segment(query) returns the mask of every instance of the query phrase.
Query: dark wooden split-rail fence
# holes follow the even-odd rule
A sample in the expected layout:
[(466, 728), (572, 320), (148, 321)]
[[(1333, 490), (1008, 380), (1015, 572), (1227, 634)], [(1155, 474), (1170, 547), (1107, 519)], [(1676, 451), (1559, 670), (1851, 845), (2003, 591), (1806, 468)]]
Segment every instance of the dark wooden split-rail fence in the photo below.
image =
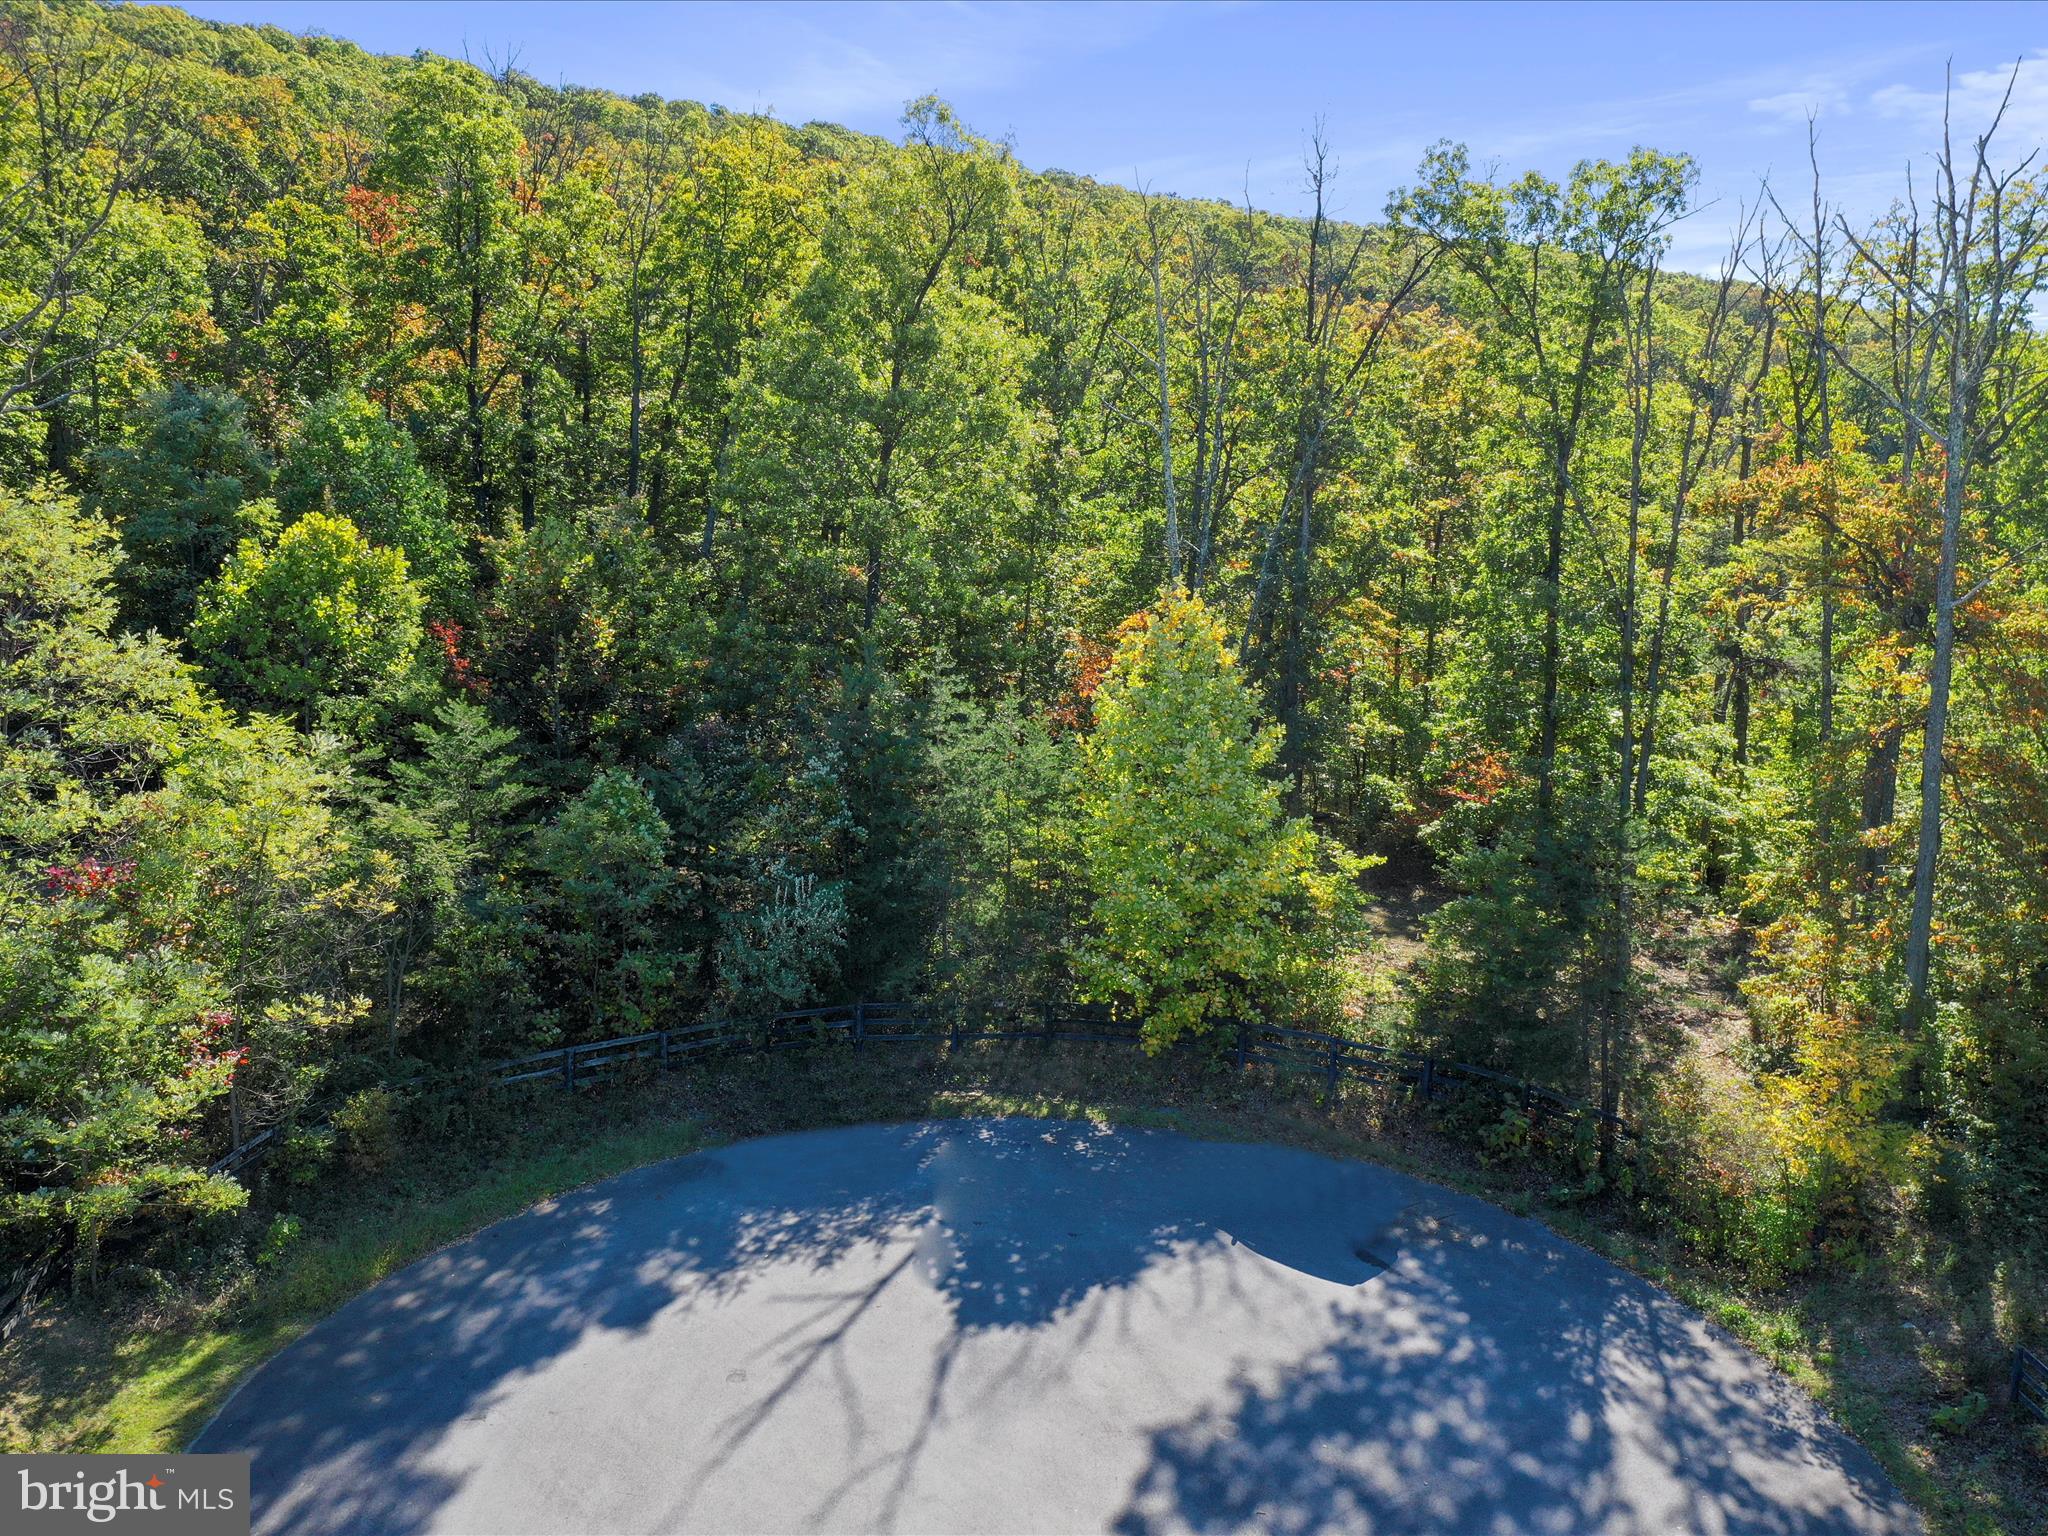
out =
[[(712, 1020), (598, 1041), (571, 1044), (464, 1072), (392, 1085), (405, 1088), (494, 1089), (525, 1083), (572, 1091), (629, 1073), (667, 1070), (709, 1056), (772, 1052), (837, 1044), (859, 1051), (871, 1045), (922, 1045), (955, 1053), (998, 1042), (1142, 1046), (1140, 1023), (1099, 1010), (1050, 1005), (972, 1020), (906, 1003), (857, 1002), (785, 1012), (760, 1021)], [(1320, 1079), (1327, 1097), (1348, 1082), (1363, 1082), (1410, 1093), (1425, 1103), (1476, 1090), (1491, 1092), (1539, 1123), (1560, 1120), (1606, 1126), (1616, 1138), (1634, 1140), (1635, 1130), (1624, 1118), (1557, 1091), (1489, 1069), (1316, 1031), (1260, 1022), (1223, 1025), (1222, 1046), (1240, 1071), (1261, 1067), (1289, 1079)], [(11, 1334), (62, 1255), (48, 1252), (22, 1268), (0, 1293), (0, 1342)], [(207, 1169), (212, 1175), (244, 1175), (282, 1142), (283, 1128), (270, 1127), (237, 1144)]]
[(2010, 1398), (2014, 1407), (2048, 1423), (2048, 1362), (2032, 1350), (2022, 1346), (2015, 1350), (2010, 1382)]
[[(567, 1045), (493, 1064), (451, 1082), (486, 1087), (554, 1083), (567, 1090), (590, 1086), (625, 1072), (666, 1070), (706, 1056), (765, 1053), (836, 1044), (858, 1051), (870, 1045), (913, 1044), (955, 1053), (993, 1042), (1142, 1046), (1141, 1024), (1099, 1010), (1048, 1007), (972, 1020), (903, 1003), (858, 1002), (790, 1011), (759, 1021), (709, 1020), (664, 1030)], [(1223, 1025), (1221, 1044), (1240, 1070), (1265, 1066), (1286, 1077), (1320, 1079), (1329, 1093), (1348, 1081), (1407, 1089), (1425, 1102), (1473, 1089), (1488, 1090), (1519, 1108), (1534, 1122), (1561, 1120), (1605, 1124), (1620, 1138), (1633, 1139), (1636, 1131), (1623, 1117), (1538, 1084), (1481, 1067), (1311, 1030), (1258, 1022)], [(235, 1173), (260, 1157), (274, 1143), (274, 1129), (241, 1145), (212, 1167), (212, 1172)]]

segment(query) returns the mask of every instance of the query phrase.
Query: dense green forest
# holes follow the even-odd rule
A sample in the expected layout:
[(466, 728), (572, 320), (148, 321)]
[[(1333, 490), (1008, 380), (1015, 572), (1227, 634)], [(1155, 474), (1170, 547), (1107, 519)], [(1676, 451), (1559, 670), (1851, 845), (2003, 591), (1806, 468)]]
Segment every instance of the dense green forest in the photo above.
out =
[[(1141, 1017), (1155, 1046), (1197, 1051), (1238, 1016), (1310, 1022), (1524, 1074), (1628, 1114), (1658, 1151), (1647, 1163), (1580, 1148), (1585, 1193), (1628, 1199), (1707, 1258), (1767, 1284), (1855, 1257), (1908, 1218), (1997, 1263), (2002, 1307), (2035, 1304), (2048, 1183), (2048, 595), (2040, 579), (2048, 360), (2033, 322), (2048, 245), (2027, 152), (1968, 123), (1875, 225), (1845, 223), (1804, 178), (1703, 215), (1685, 157), (1646, 150), (1551, 181), (1486, 177), (1446, 144), (1370, 227), (1328, 217), (1337, 148), (1309, 141), (1310, 219), (1130, 191), (1020, 164), (933, 99), (908, 106), (900, 143), (282, 33), (202, 23), (169, 8), (4, 0), (0, 20), (0, 1225), (15, 1257), (70, 1240), (82, 1277), (238, 1211), (244, 1188), (204, 1168), (237, 1140), (282, 1126), (294, 1178), (405, 1113), (395, 1085), (559, 1043), (851, 997), (917, 997), (965, 1013), (1077, 998)], [(1412, 966), (1379, 964), (1367, 920), (1391, 870), (1436, 893)], [(1661, 268), (1684, 217), (1739, 223), (1719, 280)], [(1709, 1038), (1671, 1000), (1703, 971), (1736, 989), (1742, 1028)]]

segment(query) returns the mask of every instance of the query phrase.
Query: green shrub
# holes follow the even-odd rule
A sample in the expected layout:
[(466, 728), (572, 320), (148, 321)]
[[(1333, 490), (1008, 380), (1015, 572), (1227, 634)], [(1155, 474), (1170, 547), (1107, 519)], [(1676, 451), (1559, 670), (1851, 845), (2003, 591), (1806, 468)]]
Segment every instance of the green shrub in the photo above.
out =
[(1972, 1391), (1959, 1400), (1936, 1409), (1930, 1419), (1931, 1428), (1952, 1437), (1964, 1437), (1985, 1417), (1989, 1409), (1989, 1399), (1981, 1392)]
[(400, 1139), (395, 1095), (384, 1087), (372, 1087), (351, 1095), (332, 1118), (341, 1140), (349, 1166), (359, 1173), (377, 1173), (388, 1169), (398, 1150)]
[(1706, 1165), (1672, 1181), (1669, 1191), (1681, 1240), (1708, 1261), (1736, 1271), (1756, 1286), (1775, 1286), (1808, 1269), (1814, 1260), (1813, 1234), (1817, 1212), (1813, 1192), (1783, 1180), (1752, 1180), (1728, 1170)]
[(1489, 1160), (1498, 1163), (1518, 1161), (1530, 1150), (1533, 1138), (1533, 1126), (1530, 1116), (1515, 1106), (1506, 1106), (1491, 1124), (1480, 1132), (1480, 1142)]
[(271, 1161), (272, 1172), (291, 1185), (309, 1186), (316, 1182), (331, 1163), (336, 1147), (336, 1135), (331, 1126), (293, 1128), (286, 1134), (281, 1145)]
[(298, 1216), (280, 1213), (273, 1217), (258, 1248), (255, 1261), (260, 1265), (273, 1266), (285, 1258), (301, 1236), (303, 1224)]

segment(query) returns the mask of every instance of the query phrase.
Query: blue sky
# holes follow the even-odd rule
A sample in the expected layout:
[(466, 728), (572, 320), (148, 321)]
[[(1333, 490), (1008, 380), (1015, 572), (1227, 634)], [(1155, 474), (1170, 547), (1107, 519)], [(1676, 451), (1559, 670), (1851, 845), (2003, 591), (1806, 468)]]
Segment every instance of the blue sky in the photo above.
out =
[(2020, 4), (1103, 4), (697, 4), (303, 0), (192, 0), (185, 8), (200, 16), (332, 33), (381, 52), (505, 57), (545, 80), (683, 97), (891, 134), (906, 99), (937, 90), (981, 133), (1010, 138), (1021, 161), (1189, 195), (1242, 198), (1284, 213), (1300, 210), (1303, 143), (1319, 117), (1340, 161), (1340, 212), (1371, 219), (1436, 138), (1463, 140), (1478, 163), (1563, 174), (1579, 157), (1616, 155), (1639, 143), (1695, 155), (1707, 206), (1680, 231), (1674, 262), (1703, 270), (1716, 264), (1736, 207), (1768, 172), (1803, 203), (1807, 191), (1806, 113), (1817, 110), (1827, 194), (1860, 218), (1880, 208), (1938, 142), (1944, 66), (1954, 63), (1958, 127), (1986, 123), (2015, 60), (2029, 57), (2001, 142), (2022, 155), (2048, 136), (2048, 6)]

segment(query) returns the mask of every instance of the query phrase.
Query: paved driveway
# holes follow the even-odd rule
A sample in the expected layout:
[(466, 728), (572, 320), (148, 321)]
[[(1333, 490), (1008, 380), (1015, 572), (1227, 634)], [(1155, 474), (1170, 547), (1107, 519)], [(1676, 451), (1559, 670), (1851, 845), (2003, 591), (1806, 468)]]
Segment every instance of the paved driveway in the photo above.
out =
[(1749, 1533), (1754, 1536), (1918, 1533), (1918, 1523), (1871, 1459), (1759, 1360), (1661, 1292), (1528, 1221), (1394, 1172), (1284, 1149), (1023, 1119), (874, 1126), (765, 1139), (653, 1166), (548, 1203), (404, 1270), (342, 1309), (254, 1374), (192, 1449), (253, 1452), (256, 1531), (368, 1535), (387, 1532), (996, 1531), (1473, 1533)]

